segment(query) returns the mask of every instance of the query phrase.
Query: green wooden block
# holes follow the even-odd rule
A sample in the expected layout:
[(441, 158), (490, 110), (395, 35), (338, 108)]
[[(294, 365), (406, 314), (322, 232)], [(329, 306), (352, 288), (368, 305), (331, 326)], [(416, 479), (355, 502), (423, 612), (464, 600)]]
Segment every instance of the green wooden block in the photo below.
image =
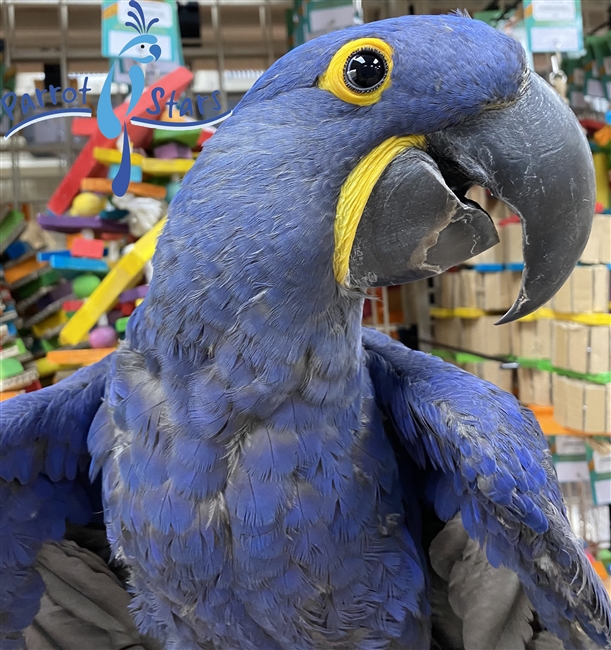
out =
[(117, 333), (121, 334), (125, 332), (127, 327), (127, 324), (129, 320), (129, 316), (118, 319), (117, 322), (116, 320), (115, 327)]
[(9, 357), (4, 359), (0, 359), (0, 380), (3, 380), (12, 377), (16, 376), (24, 372), (24, 369), (22, 365), (18, 360), (13, 357)]
[(58, 272), (52, 269), (49, 269), (43, 273), (37, 278), (18, 288), (11, 291), (15, 299), (19, 301), (23, 300), (33, 295), (42, 288), (51, 286), (59, 282), (61, 277)]
[(3, 253), (9, 245), (15, 241), (23, 231), (26, 225), (23, 213), (17, 210), (10, 210), (5, 216), (0, 223), (0, 253)]
[(200, 129), (181, 131), (154, 129), (153, 132), (153, 147), (171, 142), (177, 142), (186, 146), (192, 149), (197, 145), (201, 131)]

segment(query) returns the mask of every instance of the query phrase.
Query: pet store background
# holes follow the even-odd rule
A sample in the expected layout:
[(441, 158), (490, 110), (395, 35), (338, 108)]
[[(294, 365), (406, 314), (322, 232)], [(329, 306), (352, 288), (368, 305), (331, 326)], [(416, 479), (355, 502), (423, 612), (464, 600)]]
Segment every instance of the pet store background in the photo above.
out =
[[(570, 279), (553, 299), (534, 314), (508, 326), (494, 327), (517, 293), (523, 265), (520, 222), (510, 209), (478, 187), (471, 192), (497, 223), (501, 241), (496, 247), (433, 280), (373, 291), (364, 311), (364, 321), (413, 347), (431, 352), (513, 393), (534, 411), (548, 439), (575, 530), (580, 536), (598, 573), (611, 585), (610, 515), (611, 505), (611, 199), (609, 180), (611, 149), (611, 3), (594, 0), (535, 0), (491, 2), (465, 0), (464, 9), (524, 44), (532, 67), (550, 81), (579, 117), (590, 141), (597, 177), (597, 212), (590, 241)], [(170, 131), (131, 125), (128, 130), (132, 148), (130, 186), (124, 197), (113, 196), (111, 183), (121, 161), (121, 143), (103, 137), (95, 119), (79, 117), (36, 122), (0, 143), (0, 401), (44, 387), (109, 354), (123, 337), (128, 319), (144, 297), (153, 271), (150, 261), (169, 203), (215, 127)], [(457, 0), (200, 0), (196, 2), (145, 0), (140, 4), (163, 19), (150, 31), (164, 42), (164, 55), (146, 68), (146, 86), (137, 117), (147, 117), (144, 110), (155, 106), (151, 87), (162, 87), (166, 95), (192, 99), (217, 97), (221, 112), (232, 109), (263, 71), (290, 49), (318, 35), (353, 24), (408, 14), (438, 14), (456, 10)], [(88, 78), (87, 104), (94, 113), (123, 31), (117, 2), (109, 0), (1, 0), (0, 63), (1, 95), (12, 92), (19, 98), (53, 86), (78, 90)], [(130, 90), (129, 62), (123, 61), (115, 69), (110, 90), (116, 115), (125, 114)], [(23, 114), (18, 101), (12, 115), (0, 108), (0, 135), (35, 113)], [(202, 102), (203, 114), (181, 116), (162, 110), (156, 118), (189, 121), (214, 118), (213, 102)], [(40, 112), (66, 107), (44, 95), (48, 105), (34, 109)]]

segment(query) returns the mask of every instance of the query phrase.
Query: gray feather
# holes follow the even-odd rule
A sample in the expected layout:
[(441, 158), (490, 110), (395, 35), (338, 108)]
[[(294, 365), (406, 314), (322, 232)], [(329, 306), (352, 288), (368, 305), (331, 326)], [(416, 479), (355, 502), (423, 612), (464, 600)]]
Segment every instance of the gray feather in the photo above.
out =
[(537, 634), (526, 646), (526, 650), (564, 650), (564, 645), (555, 635), (548, 631), (544, 631)]
[(37, 557), (36, 567), (44, 581), (46, 590), (41, 601), (41, 607), (32, 624), (25, 631), (25, 650), (121, 650), (125, 648), (132, 650), (153, 650), (153, 645), (139, 634), (128, 610), (130, 597), (116, 577), (99, 557), (69, 541), (45, 544)]
[(480, 650), (485, 647), (494, 650), (524, 650), (527, 642), (532, 639), (533, 633), (531, 625), (534, 615), (531, 605), (516, 574), (505, 568), (496, 569), (490, 565), (484, 553), (477, 542), (469, 540), (465, 549), (462, 560), (454, 565), (450, 578), (448, 595), (450, 604), (455, 612), (463, 620), (463, 637), (465, 650)]
[[(505, 568), (496, 569), (489, 564), (485, 553), (476, 542), (469, 538), (462, 524), (461, 517), (457, 514), (435, 538), (429, 548), (430, 562), (437, 576), (431, 582), (431, 599), (433, 606), (433, 623), (437, 637), (453, 649), (478, 650), (547, 650), (536, 646), (528, 647), (534, 633), (531, 624), (534, 617), (533, 609), (516, 574)], [(455, 616), (448, 616), (448, 608), (452, 611)]]
[(455, 563), (461, 560), (466, 546), (469, 539), (468, 535), (463, 526), (460, 515), (457, 515), (445, 525), (444, 529), (434, 538), (429, 548), (429, 555), (432, 566), (436, 573), (447, 582), (449, 582), (451, 570)]

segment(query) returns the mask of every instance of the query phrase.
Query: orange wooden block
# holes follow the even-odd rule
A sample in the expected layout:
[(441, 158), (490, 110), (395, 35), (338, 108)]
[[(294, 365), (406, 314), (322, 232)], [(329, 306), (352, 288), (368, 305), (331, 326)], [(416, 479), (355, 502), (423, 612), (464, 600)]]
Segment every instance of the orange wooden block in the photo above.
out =
[[(130, 182), (127, 192), (136, 196), (159, 199), (165, 198), (167, 188), (147, 183), (140, 183)], [(84, 178), (81, 183), (81, 191), (87, 191), (111, 195), (113, 194), (112, 187), (112, 180), (101, 178)]]
[(4, 273), (6, 282), (10, 285), (20, 280), (30, 274), (49, 265), (47, 262), (38, 262), (35, 257), (33, 257), (15, 266), (5, 269)]
[(7, 400), (11, 398), (24, 393), (26, 391), (20, 390), (16, 391), (10, 391), (0, 392), (0, 402), (6, 401)]
[(49, 362), (62, 366), (84, 366), (94, 364), (113, 352), (117, 348), (100, 348), (96, 349), (57, 350), (46, 353)]
[(69, 251), (70, 250), (74, 244), (75, 240), (81, 238), (81, 234), (79, 233), (69, 233), (65, 235), (66, 239), (66, 247)]

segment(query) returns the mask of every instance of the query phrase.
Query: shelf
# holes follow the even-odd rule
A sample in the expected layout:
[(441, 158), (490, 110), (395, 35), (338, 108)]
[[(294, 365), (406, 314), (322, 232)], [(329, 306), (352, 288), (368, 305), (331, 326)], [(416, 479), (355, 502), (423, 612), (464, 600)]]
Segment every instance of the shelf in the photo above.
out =
[(532, 410), (543, 432), (546, 436), (559, 435), (573, 436), (590, 438), (595, 437), (611, 437), (611, 432), (595, 433), (588, 433), (581, 431), (574, 430), (564, 427), (555, 421), (553, 417), (553, 407), (549, 406), (543, 406), (535, 404), (528, 404), (527, 407)]

